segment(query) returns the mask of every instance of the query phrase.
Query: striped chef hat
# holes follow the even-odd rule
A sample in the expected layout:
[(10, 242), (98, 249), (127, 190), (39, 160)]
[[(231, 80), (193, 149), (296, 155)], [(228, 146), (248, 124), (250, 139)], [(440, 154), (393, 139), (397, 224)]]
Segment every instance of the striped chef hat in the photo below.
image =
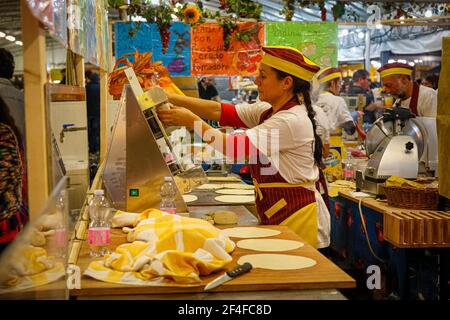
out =
[(396, 63), (389, 63), (384, 65), (380, 68), (377, 70), (380, 74), (381, 79), (382, 78), (391, 75), (406, 75), (411, 76), (414, 69), (414, 68), (407, 64), (395, 62)]
[(283, 46), (268, 46), (261, 48), (265, 53), (261, 62), (275, 69), (282, 71), (306, 81), (311, 81), (314, 75), (320, 70), (319, 66), (309, 59), (298, 50), (294, 48)]
[(319, 83), (324, 83), (332, 80), (337, 78), (341, 78), (342, 76), (341, 70), (337, 68), (330, 67), (326, 67), (328, 68), (321, 69), (318, 74), (318, 76), (317, 78)]

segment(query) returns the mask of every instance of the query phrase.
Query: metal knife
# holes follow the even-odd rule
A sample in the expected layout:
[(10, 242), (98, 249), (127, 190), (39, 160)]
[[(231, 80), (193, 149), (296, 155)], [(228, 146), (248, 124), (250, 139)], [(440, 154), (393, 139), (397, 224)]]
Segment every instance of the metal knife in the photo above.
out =
[(249, 263), (247, 262), (242, 265), (238, 265), (229, 271), (210, 282), (205, 286), (205, 291), (210, 290), (230, 280), (251, 270), (253, 266)]

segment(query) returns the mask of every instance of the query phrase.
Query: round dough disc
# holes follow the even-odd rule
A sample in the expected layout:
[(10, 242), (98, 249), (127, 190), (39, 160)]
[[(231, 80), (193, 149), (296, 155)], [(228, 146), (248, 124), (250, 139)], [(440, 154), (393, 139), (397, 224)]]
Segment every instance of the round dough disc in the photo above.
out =
[(252, 227), (237, 227), (233, 228), (223, 229), (222, 231), (225, 235), (229, 237), (244, 238), (257, 238), (274, 236), (280, 234), (281, 232), (277, 230), (264, 228)]
[(221, 195), (221, 196), (214, 197), (216, 201), (224, 203), (243, 203), (254, 202), (255, 200), (255, 196), (253, 195)]
[(228, 189), (242, 189), (253, 190), (255, 186), (242, 183), (226, 183), (225, 185), (224, 183), (222, 187)]
[(223, 185), (221, 184), (204, 184), (199, 186), (195, 189), (204, 190), (208, 190), (219, 189), (223, 188)]
[(243, 263), (248, 262), (252, 264), (253, 268), (258, 268), (274, 270), (290, 270), (308, 268), (314, 266), (317, 262), (314, 260), (306, 257), (290, 255), (280, 254), (253, 254), (251, 255), (245, 255), (239, 258), (238, 263), (242, 265)]
[(254, 195), (254, 191), (253, 190), (239, 189), (220, 189), (215, 191), (216, 193), (230, 195)]
[(184, 195), (182, 196), (184, 200), (184, 202), (186, 202), (187, 203), (196, 201), (198, 198), (197, 196), (193, 195)]
[(237, 177), (230, 176), (228, 177), (208, 177), (208, 181), (215, 182), (215, 181), (220, 182), (237, 182), (242, 181)]
[(240, 248), (258, 251), (287, 251), (296, 249), (301, 247), (304, 245), (302, 242), (290, 240), (278, 239), (248, 239), (242, 240), (237, 242), (237, 246)]
[(213, 213), (213, 219), (216, 224), (222, 225), (231, 224), (235, 224), (238, 222), (238, 218), (237, 214), (231, 211), (220, 210)]

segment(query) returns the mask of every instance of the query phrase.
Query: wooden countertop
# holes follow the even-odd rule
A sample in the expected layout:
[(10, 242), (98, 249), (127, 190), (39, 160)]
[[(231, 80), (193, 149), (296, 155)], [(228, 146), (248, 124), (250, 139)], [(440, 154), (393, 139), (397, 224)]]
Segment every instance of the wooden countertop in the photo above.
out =
[(231, 211), (237, 214), (238, 218), (237, 226), (254, 226), (259, 224), (258, 218), (249, 211), (245, 206), (240, 205), (226, 206), (222, 205), (220, 206), (188, 206), (189, 212), (189, 216), (195, 218), (202, 218), (205, 214), (216, 211), (223, 210)]
[[(361, 201), (362, 205), (383, 214), (383, 233), (386, 240), (398, 247), (405, 248), (446, 248), (450, 247), (450, 212), (439, 211), (435, 210), (418, 210), (393, 207), (387, 204), (387, 200), (377, 200), (373, 197), (371, 198), (363, 197)], [(360, 198), (352, 195), (351, 191), (339, 191), (339, 195), (355, 203), (359, 203)]]
[[(310, 245), (306, 244), (303, 247), (286, 252), (288, 254), (308, 257), (317, 261), (316, 265), (309, 268), (297, 270), (285, 270), (281, 271), (260, 269), (256, 268), (244, 275), (215, 288), (210, 292), (239, 292), (285, 290), (354, 288), (356, 284), (354, 280)], [(224, 272), (219, 272), (203, 277), (201, 285), (196, 287), (146, 287), (115, 284), (99, 281), (83, 275), (81, 279), (81, 289), (70, 290), (70, 295), (74, 297), (127, 295), (149, 295), (190, 293), (194, 294), (205, 293), (203, 289), (206, 284)], [(302, 241), (299, 237), (287, 227), (281, 226), (260, 226), (264, 228), (268, 228), (280, 230), (281, 234), (270, 238), (288, 239)], [(82, 273), (93, 259), (88, 256), (88, 245), (84, 240), (77, 263)], [(126, 241), (126, 235), (119, 230), (115, 229), (111, 233), (111, 250)], [(236, 247), (232, 254), (233, 260), (226, 269), (234, 267), (241, 256), (248, 254), (254, 254), (258, 252)], [(241, 239), (231, 238), (236, 242)]]

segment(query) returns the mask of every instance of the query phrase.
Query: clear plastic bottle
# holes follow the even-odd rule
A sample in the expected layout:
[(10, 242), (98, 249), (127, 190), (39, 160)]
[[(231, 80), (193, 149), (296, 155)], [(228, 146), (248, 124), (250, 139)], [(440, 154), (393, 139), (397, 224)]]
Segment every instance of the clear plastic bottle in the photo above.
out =
[(68, 221), (67, 220), (67, 195), (65, 190), (62, 190), (59, 195), (56, 201), (55, 209), (57, 220), (58, 221), (55, 229), (55, 233), (53, 239), (54, 241), (51, 243), (55, 250), (55, 255), (59, 258), (65, 258), (67, 253), (67, 245), (68, 247), (67, 238), (67, 231), (66, 229)]
[(172, 177), (168, 176), (164, 178), (164, 182), (162, 186), (161, 185), (160, 193), (161, 199), (160, 210), (170, 213), (175, 214), (176, 212), (176, 206), (175, 197), (177, 192), (177, 188), (174, 182)]
[(344, 180), (350, 181), (354, 181), (354, 177), (355, 173), (353, 159), (351, 155), (351, 151), (347, 152), (347, 158), (342, 161), (343, 167), (343, 176)]
[(95, 257), (100, 257), (108, 253), (108, 247), (110, 243), (110, 207), (108, 201), (104, 195), (104, 191), (100, 189), (94, 191), (94, 196), (89, 203), (89, 210), (90, 222), (88, 232), (88, 241), (90, 248), (90, 256)]

